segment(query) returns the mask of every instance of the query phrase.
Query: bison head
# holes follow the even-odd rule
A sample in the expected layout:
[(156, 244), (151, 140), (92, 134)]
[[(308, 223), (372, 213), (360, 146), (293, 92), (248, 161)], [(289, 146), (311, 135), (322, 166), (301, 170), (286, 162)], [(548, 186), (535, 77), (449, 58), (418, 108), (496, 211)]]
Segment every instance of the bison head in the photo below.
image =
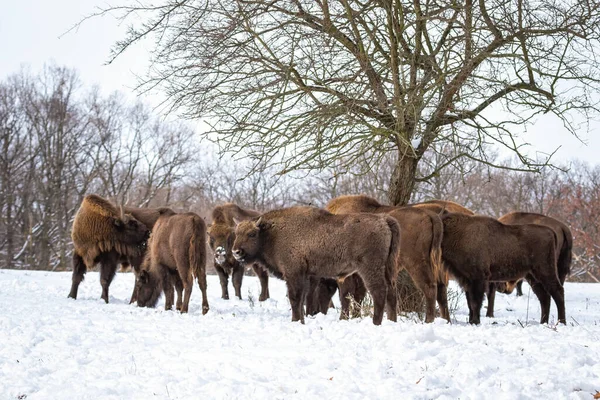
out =
[(270, 223), (260, 218), (248, 221), (244, 221), (238, 224), (235, 231), (235, 239), (232, 250), (232, 253), (236, 260), (243, 263), (250, 263), (257, 259), (262, 245), (262, 239), (266, 230), (270, 228)]
[(114, 219), (114, 224), (120, 241), (128, 245), (136, 246), (144, 248), (150, 235), (150, 231), (145, 224), (142, 223), (129, 214), (125, 214), (122, 217)]
[(137, 305), (140, 307), (147, 307), (152, 308), (156, 307), (162, 289), (160, 281), (157, 276), (150, 271), (142, 269), (136, 278), (135, 291), (137, 295)]
[(222, 266), (229, 259), (231, 263), (232, 254), (231, 251), (235, 236), (234, 228), (224, 224), (212, 224), (207, 230), (209, 245), (214, 254), (215, 263)]

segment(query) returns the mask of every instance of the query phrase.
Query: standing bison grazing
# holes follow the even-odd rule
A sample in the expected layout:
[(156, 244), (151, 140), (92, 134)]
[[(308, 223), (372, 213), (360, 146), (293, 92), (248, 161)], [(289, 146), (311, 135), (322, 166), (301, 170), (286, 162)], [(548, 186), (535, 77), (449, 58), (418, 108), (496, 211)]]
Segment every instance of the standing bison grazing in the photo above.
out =
[[(397, 220), (401, 228), (401, 251), (398, 259), (399, 269), (404, 267), (413, 280), (415, 284), (424, 295), (426, 302), (426, 322), (433, 322), (435, 317), (436, 309), (435, 310), (436, 298), (440, 308), (441, 317), (450, 320), (447, 299), (447, 275), (442, 266), (441, 257), (441, 245), (443, 233), (443, 225), (438, 215), (427, 210), (416, 207), (406, 207), (386, 206), (381, 204), (374, 199), (364, 195), (350, 195), (335, 198), (327, 204), (326, 209), (335, 214), (340, 214), (356, 212), (386, 213)], [(349, 303), (347, 296), (359, 288), (361, 284), (360, 280), (356, 282), (351, 282), (349, 287), (345, 282), (340, 285), (340, 298), (342, 305), (342, 312), (347, 314)]]
[[(208, 228), (209, 244), (214, 254), (214, 266), (219, 276), (222, 292), (222, 299), (229, 299), (228, 286), (228, 279), (231, 274), (235, 295), (240, 299), (242, 298), (241, 293), (241, 288), (244, 272), (244, 268), (232, 255), (231, 250), (235, 237), (236, 220), (241, 221), (256, 217), (261, 214), (256, 211), (244, 209), (232, 203), (228, 203), (223, 205), (215, 207), (212, 213), (212, 223)], [(268, 280), (268, 272), (258, 265), (253, 265), (252, 267), (255, 273), (259, 278), (261, 286), (261, 292), (259, 296), (259, 301), (263, 301), (269, 299)]]
[(192, 212), (177, 214), (171, 211), (165, 211), (160, 216), (155, 224), (149, 246), (149, 250), (137, 280), (136, 286), (138, 307), (155, 307), (161, 292), (164, 291), (166, 299), (165, 303), (166, 309), (170, 309), (173, 302), (173, 284), (178, 290), (178, 296), (182, 288), (184, 292), (183, 304), (178, 300), (182, 313), (188, 312), (190, 298), (193, 287), (193, 278), (196, 277), (202, 294), (202, 313), (206, 314), (209, 309), (206, 290), (206, 249), (204, 239), (206, 235), (206, 226), (201, 217)]
[(235, 240), (232, 253), (241, 263), (258, 263), (265, 267), (277, 277), (285, 280), (288, 288), (288, 295), (292, 309), (292, 321), (304, 321), (303, 308), (309, 277), (333, 277), (342, 279), (354, 273), (360, 275), (373, 298), (374, 308), (373, 323), (378, 326), (382, 321), (384, 307), (387, 301), (389, 319), (396, 321), (396, 295), (395, 291), (396, 259), (399, 251), (400, 229), (398, 224), (392, 217), (366, 214), (334, 215), (324, 210), (311, 207), (293, 207), (265, 213), (255, 220), (241, 222), (237, 227)]
[(102, 287), (102, 297), (108, 304), (108, 290), (111, 282), (115, 275), (118, 262), (123, 259), (140, 258), (144, 253), (149, 232), (147, 227), (128, 214), (119, 213), (114, 205), (108, 201), (96, 195), (87, 195), (83, 200), (74, 220), (71, 235), (74, 247), (72, 284), (69, 297), (76, 299), (78, 288), (88, 268), (92, 268), (95, 264), (100, 263), (100, 279)]
[[(465, 291), (470, 312), (469, 323), (480, 324), (480, 311), (487, 280), (492, 282), (515, 281), (525, 277), (533, 287), (541, 288), (553, 298), (558, 310), (558, 321), (566, 324), (564, 297), (564, 290), (557, 274), (556, 257), (556, 234), (549, 228), (532, 224), (524, 225), (506, 225), (492, 218), (481, 216), (468, 216), (460, 214), (447, 214), (442, 217), (444, 232), (442, 244), (442, 253), (444, 264)], [(545, 301), (545, 295), (540, 291), (536, 292), (542, 308), (541, 323), (548, 323), (550, 303)]]

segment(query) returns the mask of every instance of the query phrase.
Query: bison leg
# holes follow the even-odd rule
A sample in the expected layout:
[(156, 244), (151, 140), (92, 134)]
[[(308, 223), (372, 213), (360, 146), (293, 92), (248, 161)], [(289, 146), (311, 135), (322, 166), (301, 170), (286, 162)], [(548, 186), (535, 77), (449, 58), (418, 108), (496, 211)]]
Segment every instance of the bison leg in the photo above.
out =
[(130, 257), (128, 261), (131, 265), (135, 275), (135, 281), (133, 290), (132, 295), (130, 300), (130, 304), (131, 304), (137, 301), (137, 289), (136, 291), (137, 283), (137, 276), (139, 273), (141, 269), (141, 265), (143, 261), (144, 256), (140, 256), (138, 257)]
[(183, 286), (184, 290), (184, 295), (183, 304), (181, 309), (181, 313), (187, 313), (189, 308), (189, 302), (193, 288), (193, 278), (191, 274), (185, 274), (187, 275), (184, 280), (182, 277)]
[(447, 285), (438, 281), (437, 286), (437, 301), (440, 311), (440, 316), (450, 322), (450, 316), (447, 297)]
[(241, 287), (244, 274), (244, 268), (240, 265), (238, 264), (237, 266), (233, 268), (232, 277), (232, 281), (234, 288), (236, 298), (237, 296), (241, 301), (242, 297), (241, 292)]
[(387, 294), (387, 286), (384, 277), (379, 274), (374, 274), (372, 275), (361, 276), (366, 288), (371, 295), (373, 302), (374, 309), (373, 314), (373, 325), (380, 325), (382, 321), (384, 309), (386, 304)]
[(205, 315), (209, 310), (209, 306), (207, 296), (207, 287), (206, 274), (204, 270), (203, 270), (197, 277), (199, 287), (201, 291), (202, 295), (202, 314)]
[(228, 290), (228, 279), (229, 279), (228, 275), (223, 268), (216, 264), (215, 265), (215, 270), (216, 270), (219, 277), (221, 287), (222, 291), (222, 295), (221, 298), (224, 299), (229, 299)]
[(116, 273), (118, 261), (118, 255), (113, 252), (109, 252), (111, 253), (106, 253), (101, 256), (100, 265), (100, 281), (102, 288), (102, 294), (101, 298), (107, 303), (109, 302), (109, 287)]
[[(397, 322), (397, 294), (395, 285), (388, 285), (386, 292), (386, 305), (387, 317), (389, 321)], [(433, 303), (434, 311), (435, 314), (435, 300)]]
[(165, 310), (169, 311), (170, 309), (171, 311), (174, 303), (174, 278), (170, 276), (172, 274), (168, 273), (168, 278), (166, 282), (164, 282), (163, 287), (163, 291), (165, 295)]
[(174, 281), (174, 285), (177, 293), (176, 310), (181, 311), (183, 302), (182, 300), (183, 288), (183, 284), (178, 275)]
[(484, 295), (485, 289), (485, 281), (479, 280), (475, 280), (470, 283), (469, 289), (467, 293), (467, 297), (469, 304), (470, 314), (469, 323), (478, 325), (480, 322), (480, 313)]
[(77, 297), (78, 288), (80, 284), (84, 279), (85, 274), (87, 270), (86, 266), (83, 260), (83, 258), (74, 252), (73, 255), (73, 265), (72, 284), (70, 292), (68, 296), (70, 298), (76, 299)]
[(551, 297), (542, 284), (536, 279), (532, 276), (528, 274), (527, 280), (530, 285), (532, 290), (535, 294), (540, 302), (541, 312), (540, 324), (548, 323), (551, 301)]
[(308, 278), (308, 282), (309, 281), (305, 304), (306, 308), (306, 315), (313, 316), (319, 312), (316, 299), (318, 295), (316, 291), (320, 290), (319, 285), (319, 278), (312, 276)]
[(522, 286), (523, 284), (523, 280), (519, 280), (517, 283), (516, 287), (517, 291), (517, 296), (523, 296)]
[(304, 315), (303, 308), (305, 296), (306, 290), (307, 292), (308, 280), (303, 276), (290, 276), (286, 282), (288, 289), (288, 297), (291, 305), (292, 313), (292, 322), (299, 321), (304, 325)]
[(487, 299), (488, 305), (487, 303), (487, 308), (486, 317), (490, 318), (494, 318), (494, 311), (495, 297), (497, 285), (493, 282), (488, 282), (487, 292), (486, 293)]
[(257, 265), (252, 266), (254, 272), (258, 277), (260, 282), (261, 288), (261, 292), (259, 296), (259, 301), (264, 301), (270, 298), (268, 283), (269, 276), (268, 271), (261, 267)]

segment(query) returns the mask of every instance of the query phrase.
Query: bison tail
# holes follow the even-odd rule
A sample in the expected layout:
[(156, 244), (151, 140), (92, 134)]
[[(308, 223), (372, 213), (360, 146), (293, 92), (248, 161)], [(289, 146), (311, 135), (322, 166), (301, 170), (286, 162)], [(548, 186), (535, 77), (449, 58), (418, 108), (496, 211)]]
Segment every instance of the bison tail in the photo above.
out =
[(428, 213), (429, 215), (432, 226), (432, 237), (430, 251), (430, 261), (434, 277), (435, 277), (437, 282), (447, 284), (447, 273), (443, 266), (441, 246), (443, 237), (443, 224), (439, 216), (433, 213)]
[(189, 259), (191, 272), (195, 278), (205, 275), (206, 253), (204, 238), (206, 236), (204, 222), (198, 217), (193, 217), (193, 231), (190, 238)]
[(398, 272), (398, 260), (400, 249), (400, 226), (395, 218), (386, 215), (386, 221), (391, 233), (391, 241), (385, 268), (385, 278), (388, 284), (395, 290)]
[(557, 262), (557, 268), (558, 274), (562, 284), (570, 273), (571, 269), (573, 240), (571, 232), (568, 228), (563, 228), (563, 236), (564, 238)]

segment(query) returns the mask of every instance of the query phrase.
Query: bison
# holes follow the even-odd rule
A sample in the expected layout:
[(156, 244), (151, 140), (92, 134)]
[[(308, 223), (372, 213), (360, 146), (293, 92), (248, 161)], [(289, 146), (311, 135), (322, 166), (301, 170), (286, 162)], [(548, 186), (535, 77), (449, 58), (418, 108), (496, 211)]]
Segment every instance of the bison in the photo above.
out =
[(166, 211), (160, 215), (154, 227), (147, 256), (137, 279), (136, 288), (138, 298), (136, 303), (141, 307), (155, 307), (161, 292), (165, 293), (165, 308), (170, 309), (173, 303), (173, 285), (177, 290), (179, 296), (182, 290), (184, 294), (183, 303), (178, 299), (178, 305), (182, 313), (188, 312), (190, 298), (193, 287), (193, 278), (196, 277), (202, 294), (202, 313), (206, 314), (209, 309), (206, 290), (206, 249), (204, 240), (206, 233), (206, 227), (203, 218), (192, 212), (177, 214), (171, 211)]
[(534, 287), (542, 308), (541, 323), (548, 323), (550, 303), (545, 299), (548, 292), (557, 306), (559, 322), (566, 323), (563, 287), (558, 276), (556, 260), (556, 236), (553, 230), (548, 227), (530, 224), (524, 225), (506, 225), (490, 217), (478, 216), (469, 216), (461, 214), (451, 213), (443, 216), (444, 232), (442, 243), (442, 255), (444, 264), (466, 293), (469, 310), (469, 323), (480, 324), (480, 311), (484, 293), (487, 282), (515, 281), (524, 277)]
[[(241, 287), (244, 274), (244, 268), (233, 256), (231, 252), (231, 248), (235, 239), (235, 234), (236, 220), (241, 221), (258, 216), (261, 213), (251, 210), (246, 210), (232, 203), (228, 203), (223, 205), (215, 207), (212, 213), (212, 223), (208, 228), (209, 244), (214, 254), (214, 266), (219, 278), (221, 286), (223, 299), (229, 299), (228, 286), (228, 279), (231, 274), (235, 295), (240, 299), (242, 298), (241, 293)], [(268, 281), (268, 272), (258, 265), (252, 265), (253, 270), (258, 277), (261, 285), (261, 292), (259, 296), (259, 301), (264, 301), (269, 298)]]
[(342, 279), (356, 272), (362, 278), (373, 298), (374, 308), (373, 323), (378, 326), (382, 322), (384, 307), (387, 303), (389, 320), (396, 320), (396, 295), (395, 291), (396, 259), (399, 251), (400, 227), (394, 218), (382, 215), (360, 214), (334, 215), (324, 210), (312, 207), (292, 207), (266, 213), (255, 219), (241, 222), (237, 227), (232, 253), (237, 260), (243, 263), (257, 263), (265, 267), (277, 277), (285, 280), (288, 288), (288, 295), (292, 309), (292, 321), (304, 321), (303, 308), (309, 276)]
[(149, 234), (148, 228), (129, 214), (118, 212), (116, 207), (104, 198), (93, 194), (85, 196), (74, 219), (71, 234), (74, 247), (72, 284), (69, 297), (76, 299), (79, 285), (83, 280), (88, 268), (92, 268), (95, 264), (100, 263), (100, 280), (102, 288), (101, 298), (107, 303), (109, 299), (108, 294), (109, 287), (115, 275), (118, 262), (123, 259), (139, 259), (143, 256)]
[[(397, 220), (401, 228), (401, 250), (398, 260), (399, 270), (404, 267), (426, 299), (426, 322), (433, 322), (436, 314), (435, 304), (437, 299), (442, 317), (450, 321), (447, 299), (447, 275), (441, 264), (441, 246), (443, 231), (443, 225), (438, 215), (418, 207), (400, 207), (383, 205), (373, 198), (363, 195), (348, 195), (332, 199), (325, 208), (335, 214), (340, 214), (356, 212), (386, 213)], [(348, 294), (355, 294), (354, 299), (360, 302), (360, 298), (365, 296), (362, 282), (358, 279), (340, 284), (340, 300), (342, 304), (342, 312), (347, 315), (349, 303)]]
[[(144, 224), (151, 232), (160, 215), (166, 213), (175, 213), (172, 209), (164, 207), (156, 208), (143, 208), (128, 206), (123, 207), (125, 212), (130, 214), (137, 220)], [(122, 257), (121, 261), (122, 269), (126, 269), (130, 264), (136, 277), (136, 284), (137, 282), (137, 277), (140, 271), (143, 260), (146, 252), (137, 257)], [(137, 300), (135, 285), (130, 301), (130, 305)]]
[[(502, 223), (512, 225), (535, 224), (548, 227), (553, 230), (556, 235), (557, 241), (556, 251), (557, 269), (559, 280), (563, 285), (570, 272), (572, 256), (572, 249), (573, 241), (572, 234), (568, 226), (561, 222), (551, 217), (542, 214), (523, 212), (511, 212), (497, 219)], [(520, 286), (522, 281), (516, 282), (508, 282), (499, 286), (496, 284), (491, 284), (488, 294), (488, 308), (486, 316), (490, 317), (494, 317), (494, 300), (496, 291), (509, 294), (517, 287), (517, 294), (523, 295)], [(547, 305), (549, 313), (550, 299), (550, 294), (542, 287), (532, 288), (537, 296), (545, 296), (543, 304)]]

